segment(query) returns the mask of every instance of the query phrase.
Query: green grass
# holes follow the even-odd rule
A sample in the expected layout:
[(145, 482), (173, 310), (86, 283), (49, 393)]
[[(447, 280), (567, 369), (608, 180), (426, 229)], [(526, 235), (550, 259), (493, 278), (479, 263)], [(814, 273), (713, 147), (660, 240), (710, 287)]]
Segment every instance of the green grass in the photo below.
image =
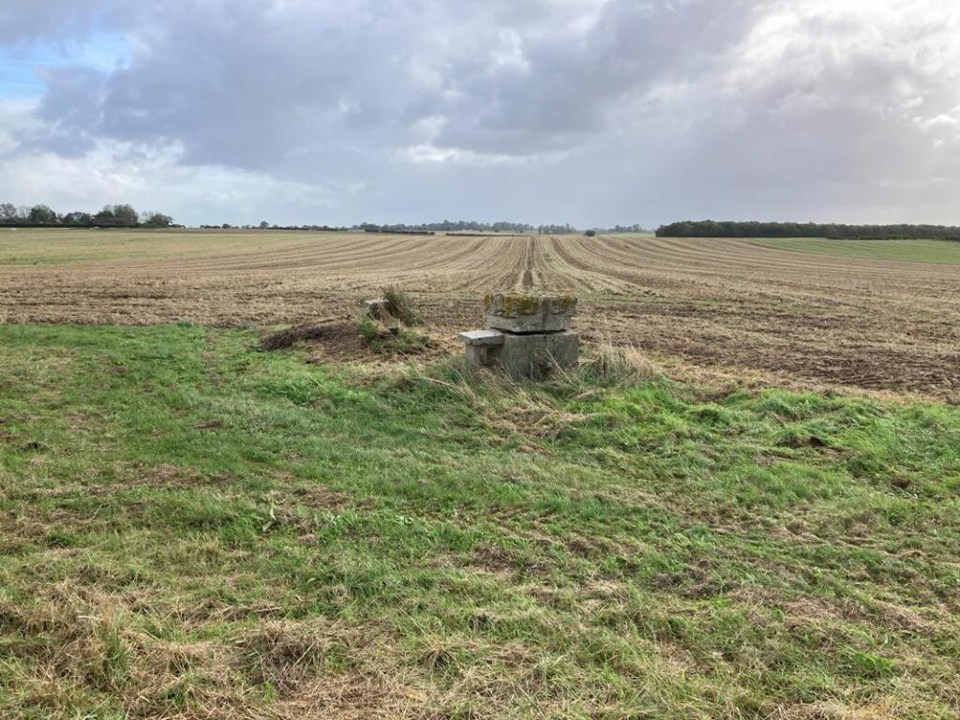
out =
[(656, 378), (627, 383), (580, 374), (538, 387), (462, 377), (454, 363), (384, 372), (311, 366), (299, 352), (258, 353), (253, 333), (184, 326), (139, 329), (0, 326), (0, 714), (5, 718), (249, 717), (600, 718), (955, 718), (960, 701), (960, 408), (937, 405), (887, 405), (861, 398), (687, 387)]
[(902, 262), (911, 262), (956, 265), (960, 264), (960, 242), (933, 240), (839, 240), (817, 239), (751, 239), (751, 244), (764, 247), (816, 254)]

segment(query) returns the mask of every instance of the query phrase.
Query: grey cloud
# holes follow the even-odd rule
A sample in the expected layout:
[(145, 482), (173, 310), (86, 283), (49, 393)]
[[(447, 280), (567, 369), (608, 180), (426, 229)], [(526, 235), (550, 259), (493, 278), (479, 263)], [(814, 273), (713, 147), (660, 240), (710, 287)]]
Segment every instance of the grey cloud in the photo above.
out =
[(641, 95), (665, 77), (695, 74), (741, 40), (768, 3), (733, 0), (729, 2), (641, 3), (630, 0), (613, 0), (605, 5), (594, 26), (580, 38), (552, 35), (531, 40), (525, 50), (530, 70), (501, 75), (464, 72), (466, 93), (470, 97), (438, 140), (438, 144), (490, 152), (524, 153), (539, 150), (554, 150), (574, 144), (588, 135), (604, 131), (609, 115), (620, 110), (624, 99)]
[(0, 45), (23, 43), (41, 39), (65, 40), (81, 36), (90, 30), (98, 18), (98, 14), (106, 9), (108, 0), (31, 0), (24, 2), (10, 0), (0, 5)]
[[(605, 4), (593, 28), (579, 36), (551, 27), (551, 4), (485, 3), (481, 4), (354, 2), (333, 13), (323, 4), (275, 4), (258, 0), (242, 0), (225, 5), (219, 2), (169, 3), (126, 17), (143, 47), (129, 68), (83, 83), (51, 83), (43, 108), (44, 119), (80, 132), (133, 141), (175, 140), (186, 146), (186, 162), (227, 164), (260, 169), (275, 167), (304, 148), (329, 142), (390, 147), (411, 142), (410, 127), (425, 117), (445, 117), (435, 145), (487, 153), (524, 155), (565, 149), (604, 129), (606, 116), (624, 95), (642, 91), (663, 73), (689, 71), (740, 39), (757, 12), (757, 2), (711, 2), (647, 5), (618, 0)], [(507, 35), (515, 39), (519, 65), (491, 66)], [(67, 108), (88, 105), (90, 97), (101, 98), (101, 113), (76, 113)]]
[(888, 222), (917, 221), (958, 222), (955, 212), (945, 201), (945, 189), (960, 187), (960, 126), (947, 121), (942, 135), (929, 127), (929, 119), (960, 110), (960, 85), (945, 78), (942, 67), (925, 67), (913, 59), (924, 46), (936, 46), (942, 39), (943, 27), (934, 24), (908, 29), (911, 44), (878, 48), (847, 46), (839, 53), (836, 44), (822, 41), (843, 31), (815, 16), (803, 25), (805, 41), (784, 49), (783, 62), (764, 74), (738, 98), (716, 106), (694, 108), (698, 118), (664, 178), (667, 184), (684, 184), (691, 199), (676, 212), (692, 216), (726, 217), (737, 207), (739, 217), (806, 217), (827, 221), (839, 218), (862, 222)]

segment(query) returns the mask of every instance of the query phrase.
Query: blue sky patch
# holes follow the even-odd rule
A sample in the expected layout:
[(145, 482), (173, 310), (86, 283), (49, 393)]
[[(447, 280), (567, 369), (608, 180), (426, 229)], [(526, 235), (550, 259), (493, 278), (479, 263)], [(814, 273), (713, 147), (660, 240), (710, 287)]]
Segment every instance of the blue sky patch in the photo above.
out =
[(83, 42), (67, 41), (49, 41), (33, 43), (27, 46), (0, 47), (0, 98), (32, 98), (42, 96), (45, 88), (42, 76), (42, 69), (67, 66), (80, 66), (105, 71), (113, 71), (130, 63), (130, 42), (124, 34), (101, 32), (92, 35)]

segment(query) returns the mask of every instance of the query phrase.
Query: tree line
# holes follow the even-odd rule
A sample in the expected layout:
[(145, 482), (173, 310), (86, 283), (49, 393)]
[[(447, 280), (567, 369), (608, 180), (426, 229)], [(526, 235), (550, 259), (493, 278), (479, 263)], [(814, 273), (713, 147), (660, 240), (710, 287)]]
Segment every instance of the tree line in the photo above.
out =
[[(520, 235), (543, 234), (555, 235), (576, 234), (584, 231), (569, 224), (548, 224), (534, 225), (525, 223), (502, 221), (489, 223), (476, 221), (445, 221), (414, 224), (380, 224), (365, 222), (349, 226), (336, 226), (311, 224), (295, 225), (279, 225), (263, 221), (257, 225), (205, 224), (200, 225), (200, 229), (239, 229), (357, 232), (396, 234), (411, 234), (430, 235), (440, 233), (455, 233), (468, 236), (483, 236), (493, 234), (507, 234)], [(614, 232), (648, 232), (639, 225), (618, 226), (614, 228), (589, 230), (592, 234)]]
[(139, 213), (129, 204), (106, 205), (99, 212), (93, 213), (78, 211), (61, 214), (42, 204), (32, 206), (16, 206), (11, 203), (0, 203), (0, 226), (13, 227), (55, 227), (60, 226), (75, 227), (166, 228), (175, 226), (172, 217), (156, 211)]
[[(380, 224), (365, 222), (349, 226), (332, 226), (324, 224), (280, 225), (262, 221), (258, 225), (202, 224), (200, 229), (241, 229), (360, 232), (414, 234), (457, 233), (468, 235), (504, 234), (527, 235), (566, 235), (579, 234), (585, 231), (570, 224), (533, 224), (507, 221), (487, 222), (459, 220), (444, 220), (439, 222), (412, 224)], [(60, 213), (46, 205), (18, 206), (11, 203), (0, 203), (0, 227), (72, 227), (161, 228), (178, 227), (171, 216), (155, 211), (139, 213), (129, 204), (106, 205), (100, 211), (93, 213), (79, 211)], [(617, 225), (610, 228), (594, 228), (586, 230), (587, 235), (614, 233), (649, 232), (638, 224), (626, 226)]]
[(741, 221), (682, 221), (659, 227), (656, 232), (657, 237), (734, 237), (741, 238), (756, 237), (779, 238), (818, 237), (832, 239), (869, 239), (874, 240), (897, 239), (929, 239), (960, 240), (960, 227), (922, 224), (864, 225), (806, 223)]
[(453, 232), (479, 234), (492, 234), (496, 233), (511, 234), (574, 234), (581, 231), (569, 224), (561, 225), (535, 225), (517, 222), (499, 221), (490, 223), (460, 220), (456, 221), (442, 220), (444, 221), (409, 225), (405, 224), (388, 224), (360, 223), (351, 229), (369, 232), (398, 233), (422, 233)]

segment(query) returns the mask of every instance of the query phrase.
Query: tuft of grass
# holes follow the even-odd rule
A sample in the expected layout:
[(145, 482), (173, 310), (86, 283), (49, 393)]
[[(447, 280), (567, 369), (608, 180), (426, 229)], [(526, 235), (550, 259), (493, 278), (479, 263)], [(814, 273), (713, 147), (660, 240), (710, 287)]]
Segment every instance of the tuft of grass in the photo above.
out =
[(585, 370), (539, 384), (465, 372), (458, 361), (384, 371), (309, 365), (303, 352), (259, 353), (253, 331), (175, 327), (0, 326), (0, 716), (14, 718), (643, 717), (736, 719), (778, 717), (954, 718), (960, 701), (960, 574), (960, 408), (938, 404), (903, 404), (775, 390), (748, 392), (677, 384), (660, 375)]
[(424, 325), (423, 320), (416, 308), (410, 295), (395, 285), (389, 285), (381, 288), (381, 295), (385, 301), (387, 312), (404, 326), (413, 327)]
[(640, 349), (633, 346), (614, 345), (604, 342), (597, 347), (594, 357), (589, 360), (586, 366), (586, 372), (594, 379), (605, 383), (622, 384), (635, 384), (652, 379), (663, 373), (646, 357)]
[(388, 325), (369, 318), (363, 318), (359, 325), (359, 332), (364, 342), (374, 353), (381, 354), (407, 355), (421, 353), (431, 347), (431, 340), (425, 335), (410, 330), (399, 324)]

